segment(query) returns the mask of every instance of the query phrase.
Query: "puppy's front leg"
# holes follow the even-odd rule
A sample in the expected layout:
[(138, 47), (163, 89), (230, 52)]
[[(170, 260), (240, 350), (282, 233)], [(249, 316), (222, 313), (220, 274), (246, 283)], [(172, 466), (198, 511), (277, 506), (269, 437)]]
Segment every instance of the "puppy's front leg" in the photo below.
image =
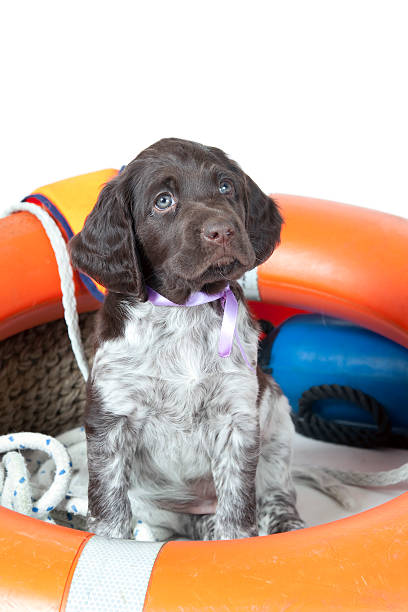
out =
[(268, 534), (300, 529), (305, 526), (297, 511), (296, 504), (296, 494), (291, 475), (291, 462), (294, 427), (290, 415), (290, 407), (287, 399), (276, 384), (271, 379), (266, 381), (266, 387), (260, 405), (260, 416), (262, 427), (262, 441), (257, 473), (258, 526), (260, 530)]
[(103, 414), (98, 417), (93, 415), (92, 424), (86, 423), (89, 477), (88, 498), (88, 529), (96, 534), (116, 538), (131, 538), (131, 509), (128, 494), (133, 447), (126, 417)]
[(214, 539), (232, 539), (253, 536), (257, 535), (255, 479), (259, 452), (259, 422), (255, 415), (239, 415), (235, 419), (226, 417), (222, 420), (230, 422), (216, 427), (212, 452), (212, 471), (218, 503), (215, 516)]

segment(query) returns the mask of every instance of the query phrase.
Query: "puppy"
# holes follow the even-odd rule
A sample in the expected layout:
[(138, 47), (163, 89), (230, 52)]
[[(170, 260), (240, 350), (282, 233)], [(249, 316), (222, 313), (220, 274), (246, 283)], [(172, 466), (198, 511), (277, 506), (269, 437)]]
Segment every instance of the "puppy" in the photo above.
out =
[[(258, 327), (251, 317), (237, 279), (267, 259), (279, 242), (282, 220), (277, 205), (220, 149), (172, 138), (160, 141), (143, 151), (115, 178), (104, 187), (81, 232), (70, 241), (72, 264), (108, 289), (98, 320), (96, 352), (87, 388), (86, 427), (89, 470), (89, 499), (88, 528), (96, 534), (119, 538), (132, 537), (132, 515), (147, 522), (159, 540), (179, 535), (197, 539), (231, 539), (258, 535), (258, 529), (269, 534), (304, 527), (296, 509), (290, 466), (293, 427), (287, 400), (276, 383), (257, 367)], [(211, 301), (189, 306), (199, 295)], [(221, 357), (219, 347), (230, 335)], [(167, 307), (159, 304), (160, 300), (173, 303)]]

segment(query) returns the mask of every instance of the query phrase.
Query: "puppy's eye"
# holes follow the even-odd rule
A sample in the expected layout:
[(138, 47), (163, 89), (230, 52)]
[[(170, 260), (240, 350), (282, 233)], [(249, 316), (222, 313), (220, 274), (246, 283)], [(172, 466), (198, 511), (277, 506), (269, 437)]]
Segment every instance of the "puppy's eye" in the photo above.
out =
[(219, 186), (219, 192), (222, 194), (229, 194), (233, 192), (234, 188), (232, 182), (227, 180), (222, 180)]
[(169, 208), (175, 204), (175, 199), (171, 193), (167, 192), (159, 195), (156, 199), (154, 204), (155, 208), (161, 211), (163, 211)]

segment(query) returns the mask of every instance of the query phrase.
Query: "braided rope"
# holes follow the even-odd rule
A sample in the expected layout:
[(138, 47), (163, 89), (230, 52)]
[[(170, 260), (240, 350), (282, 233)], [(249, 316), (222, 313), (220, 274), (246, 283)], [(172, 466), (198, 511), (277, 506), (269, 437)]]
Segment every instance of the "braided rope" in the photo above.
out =
[[(28, 329), (0, 342), (0, 435), (15, 431), (26, 431), (39, 432), (57, 437), (62, 432), (82, 424), (86, 400), (86, 385), (77, 365), (68, 336), (64, 319), (60, 319)], [(93, 358), (94, 342), (94, 327), (95, 313), (84, 313), (79, 316), (80, 331), (84, 341), (85, 353), (90, 364)]]
[(80, 370), (84, 379), (87, 380), (89, 375), (89, 369), (81, 340), (78, 320), (73, 273), (65, 241), (56, 223), (49, 214), (36, 204), (24, 202), (20, 202), (3, 210), (0, 217), (4, 217), (14, 212), (25, 211), (29, 212), (39, 219), (49, 239), (55, 254), (60, 277), (64, 315), (72, 348)]

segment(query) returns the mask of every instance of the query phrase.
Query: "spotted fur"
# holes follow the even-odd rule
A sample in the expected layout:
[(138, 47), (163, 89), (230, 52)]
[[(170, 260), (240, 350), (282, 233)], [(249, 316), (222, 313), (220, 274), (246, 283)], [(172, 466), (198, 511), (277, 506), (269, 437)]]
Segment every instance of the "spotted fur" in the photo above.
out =
[[(90, 400), (87, 412), (87, 424), (92, 486), (90, 490), (91, 528), (97, 532), (117, 537), (130, 537), (130, 512), (148, 523), (159, 537), (186, 535), (191, 537), (227, 539), (258, 534), (257, 520), (266, 533), (302, 526), (296, 511), (294, 491), (290, 476), (290, 453), (293, 428), (286, 399), (272, 380), (267, 380), (261, 402), (257, 401), (259, 385), (256, 372), (248, 368), (235, 342), (230, 358), (219, 358), (217, 351), (221, 322), (221, 314), (208, 304), (190, 308), (157, 307), (148, 302), (123, 303), (125, 323), (123, 335), (103, 343), (96, 352), (89, 387)], [(251, 320), (244, 302), (240, 299), (237, 332), (246, 354), (255, 366), (258, 331)], [(189, 514), (189, 508), (210, 505), (218, 499), (215, 517)], [(93, 410), (92, 396), (98, 398)]]

